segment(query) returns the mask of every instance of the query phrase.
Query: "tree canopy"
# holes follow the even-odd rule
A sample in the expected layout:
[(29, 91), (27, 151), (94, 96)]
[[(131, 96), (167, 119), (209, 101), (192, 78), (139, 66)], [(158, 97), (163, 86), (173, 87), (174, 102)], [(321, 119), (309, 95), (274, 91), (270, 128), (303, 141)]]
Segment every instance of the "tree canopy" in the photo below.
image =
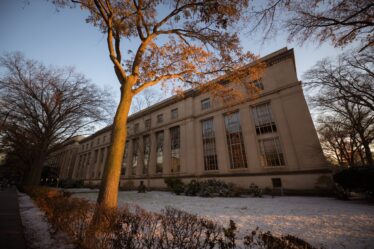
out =
[(77, 134), (91, 130), (94, 125), (109, 118), (110, 104), (109, 96), (72, 68), (62, 68), (48, 67), (36, 61), (27, 59), (20, 53), (5, 54), (0, 59), (0, 64), (4, 71), (0, 78), (0, 97), (1, 101), (0, 114), (0, 119), (3, 123), (1, 132), (3, 146), (8, 149), (8, 153), (16, 154), (17, 158), (21, 161), (30, 172), (28, 184), (33, 185), (38, 184), (43, 163), (47, 156), (63, 141)]

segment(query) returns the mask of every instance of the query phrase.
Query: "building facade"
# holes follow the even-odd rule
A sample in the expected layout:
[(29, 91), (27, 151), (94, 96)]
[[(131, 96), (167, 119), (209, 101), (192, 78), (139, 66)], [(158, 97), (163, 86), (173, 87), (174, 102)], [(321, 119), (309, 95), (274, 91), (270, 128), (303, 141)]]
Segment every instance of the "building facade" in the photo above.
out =
[[(295, 60), (293, 50), (285, 48), (259, 59), (267, 64), (261, 81), (256, 82), (258, 88), (262, 89), (256, 97), (250, 96), (234, 105), (226, 105), (206, 92), (200, 92), (193, 90), (186, 91), (183, 97), (172, 97), (128, 117), (128, 134), (125, 153), (122, 164), (121, 186), (139, 185), (141, 180), (150, 187), (159, 188), (165, 187), (164, 177), (177, 177), (188, 183), (192, 179), (203, 180), (213, 178), (233, 183), (246, 188), (253, 182), (262, 188), (282, 187), (291, 190), (310, 190), (314, 188), (321, 177), (330, 177), (330, 172), (324, 157), (303, 93), (301, 83), (297, 78)], [(111, 127), (109, 126), (80, 141), (71, 178), (93, 184), (99, 184), (103, 173), (103, 169), (111, 141)]]

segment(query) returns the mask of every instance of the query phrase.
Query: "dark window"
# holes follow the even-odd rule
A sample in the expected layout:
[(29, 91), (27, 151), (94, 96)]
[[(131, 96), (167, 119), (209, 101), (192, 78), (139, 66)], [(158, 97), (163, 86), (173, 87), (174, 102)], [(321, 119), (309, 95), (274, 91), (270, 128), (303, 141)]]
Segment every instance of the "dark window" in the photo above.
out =
[(139, 149), (139, 139), (134, 139), (133, 142), (132, 165), (131, 169), (131, 173), (132, 175), (136, 175), (136, 171), (138, 163)]
[(100, 153), (100, 162), (101, 164), (104, 160), (104, 154), (105, 148), (101, 148)]
[(98, 154), (99, 150), (97, 148), (94, 152), (94, 165), (98, 160)]
[(170, 129), (171, 147), (171, 171), (172, 173), (181, 171), (180, 170), (180, 127), (178, 126)]
[(209, 119), (205, 120), (202, 121), (202, 133), (203, 143), (204, 165), (204, 169), (207, 170), (217, 170), (218, 168), (218, 164), (216, 151), (215, 136), (213, 121), (213, 117)]
[(280, 188), (282, 187), (282, 183), (281, 178), (272, 178), (272, 182), (273, 188)]
[(211, 106), (210, 98), (206, 98), (206, 99), (201, 100), (201, 109), (204, 110), (209, 109)]
[(271, 110), (270, 103), (266, 103), (253, 107), (253, 115), (255, 123), (256, 132), (258, 135), (275, 132), (277, 131), (276, 125), (273, 119)]
[(261, 152), (262, 164), (265, 166), (280, 166), (285, 165), (284, 158), (281, 148), (279, 139), (277, 138), (270, 138), (272, 139), (268, 139), (260, 140), (260, 146)]
[(134, 133), (137, 133), (139, 130), (139, 123), (136, 123), (134, 126)]
[(230, 159), (231, 167), (232, 169), (239, 168), (247, 168), (247, 162), (245, 152), (244, 143), (242, 135), (240, 123), (239, 112), (235, 112), (225, 116), (226, 133)]
[(148, 130), (151, 128), (151, 119), (147, 119), (146, 121), (145, 119), (145, 129)]
[(178, 117), (178, 108), (174, 108), (176, 109), (172, 109), (171, 112), (171, 119), (177, 119)]

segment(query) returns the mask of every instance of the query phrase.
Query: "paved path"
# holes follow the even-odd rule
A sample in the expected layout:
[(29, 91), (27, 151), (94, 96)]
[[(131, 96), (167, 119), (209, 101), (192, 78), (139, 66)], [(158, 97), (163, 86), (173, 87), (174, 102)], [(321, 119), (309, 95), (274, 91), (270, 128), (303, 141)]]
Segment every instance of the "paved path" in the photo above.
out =
[(25, 249), (26, 245), (24, 237), (20, 214), (19, 211), (19, 207), (17, 193), (16, 189), (14, 187), (3, 190), (0, 190), (0, 249)]

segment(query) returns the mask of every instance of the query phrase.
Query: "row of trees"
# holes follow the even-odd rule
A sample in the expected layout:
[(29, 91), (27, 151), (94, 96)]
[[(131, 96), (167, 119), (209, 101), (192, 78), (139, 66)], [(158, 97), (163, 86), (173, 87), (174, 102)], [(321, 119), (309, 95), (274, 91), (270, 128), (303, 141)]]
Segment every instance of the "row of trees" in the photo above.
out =
[(91, 131), (94, 125), (107, 120), (110, 116), (111, 102), (108, 94), (97, 87), (81, 74), (77, 73), (73, 68), (63, 68), (47, 67), (36, 61), (27, 59), (20, 53), (6, 54), (0, 58), (0, 64), (3, 73), (0, 79), (0, 119), (1, 123), (0, 132), (0, 138), (1, 152), (7, 154), (7, 163), (16, 168), (23, 174), (23, 185), (38, 185), (40, 181), (43, 165), (48, 156), (59, 147), (62, 143), (75, 135)]
[(321, 61), (313, 68), (305, 74), (306, 84), (312, 95), (311, 101), (315, 108), (322, 113), (318, 119), (318, 130), (322, 144), (331, 161), (337, 164), (345, 166), (358, 166), (363, 165), (374, 166), (371, 146), (374, 140), (374, 48), (372, 47), (367, 49), (365, 53), (358, 53), (354, 51), (348, 54), (344, 54), (340, 56), (335, 60), (326, 59)]

